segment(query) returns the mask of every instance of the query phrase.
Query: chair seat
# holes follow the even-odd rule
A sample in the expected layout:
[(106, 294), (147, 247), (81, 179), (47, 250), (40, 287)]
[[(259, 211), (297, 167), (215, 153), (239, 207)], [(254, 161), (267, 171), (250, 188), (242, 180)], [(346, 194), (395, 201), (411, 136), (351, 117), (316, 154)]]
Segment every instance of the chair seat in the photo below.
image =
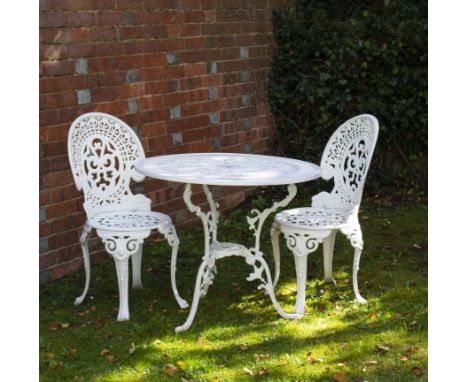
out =
[(169, 216), (162, 213), (151, 211), (111, 211), (113, 212), (108, 212), (97, 214), (89, 218), (88, 222), (93, 228), (101, 230), (123, 232), (148, 230), (157, 229), (163, 225), (171, 224), (171, 220)]
[(275, 221), (282, 225), (288, 226), (293, 228), (306, 229), (335, 229), (340, 228), (348, 224), (350, 215), (348, 211), (337, 209), (331, 209), (308, 207), (282, 211), (275, 216)]

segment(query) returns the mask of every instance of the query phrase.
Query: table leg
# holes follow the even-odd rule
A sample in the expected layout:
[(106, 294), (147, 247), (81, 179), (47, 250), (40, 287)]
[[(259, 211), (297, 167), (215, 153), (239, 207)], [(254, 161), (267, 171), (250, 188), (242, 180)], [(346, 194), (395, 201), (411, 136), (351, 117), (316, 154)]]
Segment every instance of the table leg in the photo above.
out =
[(197, 276), (193, 299), (188, 317), (183, 325), (176, 327), (175, 332), (180, 332), (189, 329), (196, 314), (200, 298), (206, 294), (210, 285), (213, 283), (215, 269), (215, 254), (211, 249), (211, 243), (216, 240), (218, 218), (219, 218), (218, 204), (214, 202), (208, 187), (202, 186), (207, 197), (210, 207), (210, 212), (203, 212), (200, 207), (193, 204), (191, 200), (192, 193), (191, 184), (186, 184), (183, 198), (187, 206), (191, 212), (196, 214), (201, 220), (204, 228), (205, 248), (203, 259), (198, 271)]
[(275, 213), (278, 208), (287, 206), (297, 193), (297, 188), (295, 184), (290, 184), (288, 187), (288, 194), (283, 200), (274, 203), (272, 207), (264, 210), (261, 212), (257, 209), (251, 210), (252, 217), (247, 217), (249, 228), (254, 231), (255, 242), (255, 246), (246, 250), (246, 262), (254, 268), (254, 270), (247, 279), (249, 281), (259, 280), (260, 282), (259, 289), (264, 289), (268, 293), (273, 304), (278, 313), (284, 318), (291, 319), (295, 319), (301, 316), (295, 313), (292, 314), (284, 312), (277, 300), (274, 291), (274, 287), (268, 265), (263, 258), (263, 254), (260, 249), (260, 240), (262, 228), (265, 221), (271, 213)]

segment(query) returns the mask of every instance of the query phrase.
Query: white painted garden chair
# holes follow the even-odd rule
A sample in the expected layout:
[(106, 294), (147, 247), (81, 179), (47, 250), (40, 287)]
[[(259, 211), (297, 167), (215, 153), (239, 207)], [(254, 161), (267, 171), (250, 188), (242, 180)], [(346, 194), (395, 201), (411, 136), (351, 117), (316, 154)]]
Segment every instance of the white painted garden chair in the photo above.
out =
[(363, 244), (362, 234), (359, 222), (358, 215), (364, 184), (378, 136), (379, 125), (377, 119), (371, 115), (364, 114), (355, 117), (347, 121), (336, 130), (328, 142), (321, 160), (321, 175), (324, 180), (334, 179), (334, 188), (330, 193), (322, 192), (312, 197), (312, 207), (299, 208), (282, 211), (276, 215), (271, 231), (271, 237), (275, 262), (275, 273), (274, 286), (278, 282), (280, 267), (279, 235), (282, 232), (286, 240), (287, 246), (294, 254), (297, 280), (297, 296), (295, 308), (295, 313), (303, 315), (305, 310), (305, 295), (307, 271), (307, 256), (318, 248), (319, 244), (323, 242), (323, 249), (325, 281), (335, 283), (332, 273), (332, 260), (336, 233), (339, 231), (346, 235), (354, 248), (353, 277), (353, 287), (356, 299), (360, 304), (367, 301), (359, 294), (357, 277)]
[(129, 320), (128, 293), (128, 258), (132, 257), (133, 288), (141, 288), (141, 262), (143, 242), (150, 234), (153, 229), (158, 230), (166, 239), (172, 248), (171, 279), (174, 295), (181, 308), (189, 306), (178, 294), (175, 279), (177, 255), (179, 243), (176, 231), (169, 216), (162, 213), (151, 211), (151, 200), (142, 194), (133, 195), (130, 188), (131, 179), (139, 183), (145, 177), (134, 169), (134, 163), (138, 160), (145, 158), (144, 150), (136, 134), (126, 123), (108, 114), (93, 112), (79, 116), (73, 123), (68, 134), (68, 153), (72, 171), (77, 188), (84, 192), (84, 207), (87, 217), (80, 240), (82, 249), (86, 276), (85, 288), (81, 296), (75, 300), (75, 304), (81, 304), (88, 291), (90, 279), (90, 263), (88, 245), (89, 234), (94, 228), (104, 244), (106, 251), (115, 258), (119, 291), (119, 306), (118, 321)]

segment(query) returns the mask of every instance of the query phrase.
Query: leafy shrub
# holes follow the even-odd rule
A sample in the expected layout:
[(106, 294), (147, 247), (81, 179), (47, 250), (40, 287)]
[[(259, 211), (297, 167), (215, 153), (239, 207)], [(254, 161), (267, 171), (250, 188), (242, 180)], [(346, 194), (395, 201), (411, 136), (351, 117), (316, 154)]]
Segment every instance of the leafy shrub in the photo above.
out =
[(375, 191), (383, 188), (393, 192), (425, 191), (427, 179), (427, 2), (420, 0), (386, 0), (380, 4), (376, 1), (316, 0), (297, 0), (294, 8), (286, 6), (274, 12), (274, 34), (276, 49), (272, 59), (269, 86), (269, 103), (275, 119), (276, 138), (275, 143), (278, 152), (284, 155), (305, 159), (318, 163), (328, 138), (341, 123), (356, 114), (367, 113), (375, 115), (380, 123), (380, 133), (367, 185)]

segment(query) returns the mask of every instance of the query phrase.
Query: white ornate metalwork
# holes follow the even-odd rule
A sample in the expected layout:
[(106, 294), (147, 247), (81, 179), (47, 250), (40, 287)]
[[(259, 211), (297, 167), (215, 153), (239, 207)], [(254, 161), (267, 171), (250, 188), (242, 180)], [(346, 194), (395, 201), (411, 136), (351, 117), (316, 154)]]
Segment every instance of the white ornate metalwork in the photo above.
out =
[[(320, 168), (316, 165), (292, 159), (260, 155), (221, 153), (194, 153), (162, 156), (150, 158), (137, 162), (135, 166), (141, 173), (155, 178), (186, 183), (184, 195), (184, 200), (189, 210), (200, 218), (204, 227), (205, 241), (203, 258), (197, 274), (195, 288), (190, 312), (184, 324), (176, 328), (176, 332), (187, 330), (191, 325), (197, 311), (199, 299), (206, 294), (215, 277), (216, 269), (216, 260), (230, 256), (242, 256), (253, 269), (247, 279), (251, 281), (259, 281), (259, 288), (264, 289), (269, 295), (277, 311), (285, 318), (297, 318), (298, 314), (286, 314), (279, 305), (274, 294), (273, 284), (269, 268), (260, 249), (260, 236), (263, 225), (268, 216), (279, 208), (287, 205), (296, 193), (295, 183), (316, 179), (320, 176)], [(251, 186), (264, 185), (288, 185), (289, 194), (284, 200), (276, 203), (264, 211), (252, 210), (252, 217), (248, 218), (249, 227), (254, 231), (255, 244), (251, 249), (236, 243), (221, 242), (217, 241), (217, 227), (219, 215), (219, 206), (214, 200), (207, 185)], [(191, 199), (192, 195), (191, 184), (202, 184), (209, 206), (209, 211), (203, 212), (199, 206), (193, 204)]]
[(317, 165), (293, 159), (262, 155), (231, 153), (195, 153), (193, 154), (178, 154), (153, 157), (136, 163), (137, 170), (146, 175), (160, 179), (171, 181), (195, 184), (238, 186), (283, 185), (302, 182), (310, 180), (318, 175), (320, 169)]
[(132, 256), (133, 288), (141, 288), (141, 261), (143, 240), (150, 235), (151, 229), (157, 229), (163, 234), (172, 248), (171, 275), (172, 286), (176, 300), (182, 308), (189, 306), (178, 294), (175, 282), (176, 262), (179, 242), (170, 217), (164, 214), (151, 211), (151, 200), (143, 195), (133, 195), (130, 189), (131, 178), (138, 182), (143, 180), (145, 176), (135, 170), (135, 161), (145, 158), (144, 150), (137, 136), (129, 126), (119, 119), (105, 113), (87, 113), (77, 118), (71, 126), (68, 137), (68, 154), (75, 182), (78, 189), (83, 190), (85, 198), (84, 206), (87, 218), (80, 241), (82, 249), (86, 276), (85, 288), (81, 296), (75, 300), (75, 304), (81, 304), (88, 291), (90, 279), (90, 267), (88, 243), (89, 234), (94, 227), (104, 244), (107, 252), (115, 258), (120, 298), (118, 321), (129, 319), (128, 302), (128, 258)]
[(204, 228), (205, 238), (205, 249), (203, 258), (197, 275), (193, 299), (190, 312), (185, 323), (174, 330), (178, 332), (184, 331), (190, 328), (196, 314), (200, 297), (203, 297), (207, 293), (209, 286), (213, 283), (216, 270), (216, 260), (224, 257), (235, 256), (240, 256), (245, 258), (246, 263), (253, 267), (253, 271), (247, 278), (248, 282), (258, 280), (260, 284), (257, 289), (264, 289), (269, 295), (275, 307), (281, 316), (288, 318), (298, 318), (298, 315), (285, 313), (280, 307), (275, 295), (273, 284), (268, 265), (263, 258), (263, 254), (260, 250), (260, 236), (263, 225), (268, 216), (279, 208), (287, 205), (296, 195), (297, 189), (294, 184), (288, 185), (288, 195), (284, 200), (275, 203), (272, 207), (261, 212), (255, 208), (251, 213), (256, 216), (251, 217), (247, 217), (249, 228), (254, 231), (255, 245), (252, 249), (236, 243), (218, 242), (216, 237), (219, 212), (219, 205), (213, 201), (213, 197), (208, 187), (204, 184), (203, 188), (210, 206), (210, 211), (203, 212), (200, 207), (193, 204), (191, 200), (192, 193), (191, 184), (186, 184), (184, 195), (184, 200), (189, 210), (197, 215), (201, 220)]
[(322, 192), (312, 197), (312, 207), (300, 208), (283, 211), (276, 215), (271, 231), (271, 237), (275, 262), (275, 286), (278, 280), (280, 268), (279, 235), (281, 231), (284, 235), (289, 249), (293, 252), (296, 264), (297, 284), (297, 297), (295, 311), (299, 315), (304, 315), (307, 260), (307, 256), (317, 249), (319, 243), (324, 242), (324, 262), (325, 280), (329, 282), (335, 282), (332, 275), (332, 258), (336, 232), (340, 231), (346, 235), (355, 250), (353, 266), (353, 287), (356, 299), (360, 304), (367, 301), (359, 294), (357, 277), (361, 253), (363, 248), (362, 234), (358, 218), (358, 214), (363, 188), (377, 139), (379, 126), (376, 118), (370, 115), (360, 115), (347, 121), (337, 129), (328, 142), (321, 160), (322, 178), (328, 180), (334, 178), (334, 188), (330, 193)]

